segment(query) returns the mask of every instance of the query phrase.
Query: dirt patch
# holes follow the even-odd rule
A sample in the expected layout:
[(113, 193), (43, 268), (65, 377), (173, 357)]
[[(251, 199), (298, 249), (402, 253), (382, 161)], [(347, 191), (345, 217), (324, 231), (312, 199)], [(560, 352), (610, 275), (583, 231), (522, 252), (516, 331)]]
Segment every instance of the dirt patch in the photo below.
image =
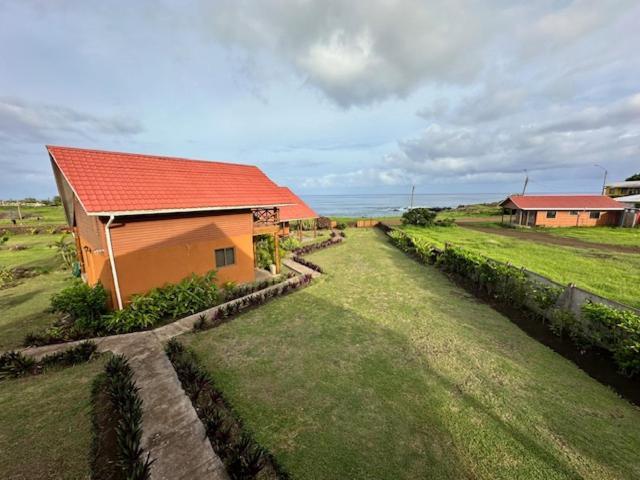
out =
[(593, 249), (621, 253), (625, 253), (640, 254), (640, 247), (608, 244), (588, 242), (576, 239), (564, 237), (558, 237), (542, 232), (526, 231), (509, 228), (502, 228), (484, 227), (468, 222), (461, 222), (460, 226), (469, 229), (497, 235), (548, 244), (584, 249)]

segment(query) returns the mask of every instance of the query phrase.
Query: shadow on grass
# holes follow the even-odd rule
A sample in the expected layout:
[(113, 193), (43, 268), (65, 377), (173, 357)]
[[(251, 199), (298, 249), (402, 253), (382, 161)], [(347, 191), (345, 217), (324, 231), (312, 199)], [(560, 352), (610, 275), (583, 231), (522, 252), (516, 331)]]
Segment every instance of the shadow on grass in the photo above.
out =
[[(567, 478), (576, 478), (580, 476), (534, 428), (517, 428), (465, 390), (465, 386), (434, 368), (407, 335), (359, 314), (353, 310), (326, 299), (320, 284), (275, 301), (262, 309), (242, 315), (224, 327), (192, 337), (192, 343), (249, 426), (268, 439), (266, 443), (295, 477), (304, 478), (335, 478), (337, 473), (349, 478), (424, 478), (476, 478), (479, 470), (484, 477), (535, 478), (542, 466)], [(295, 446), (284, 448), (290, 431), (296, 431)], [(503, 415), (512, 416), (507, 406)]]

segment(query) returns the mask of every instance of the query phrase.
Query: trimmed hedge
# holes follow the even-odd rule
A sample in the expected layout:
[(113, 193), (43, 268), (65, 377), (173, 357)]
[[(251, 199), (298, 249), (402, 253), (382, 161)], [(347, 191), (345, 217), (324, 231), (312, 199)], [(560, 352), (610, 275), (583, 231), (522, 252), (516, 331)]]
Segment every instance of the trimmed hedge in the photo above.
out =
[(217, 388), (214, 380), (202, 367), (193, 351), (184, 347), (178, 340), (172, 339), (167, 344), (165, 351), (176, 371), (178, 377), (205, 427), (206, 433), (213, 448), (223, 462), (229, 476), (232, 480), (261, 478), (265, 480), (276, 479), (286, 480), (290, 478), (288, 474), (269, 452), (256, 441), (251, 432), (244, 425), (230, 404), (224, 397), (221, 390)]

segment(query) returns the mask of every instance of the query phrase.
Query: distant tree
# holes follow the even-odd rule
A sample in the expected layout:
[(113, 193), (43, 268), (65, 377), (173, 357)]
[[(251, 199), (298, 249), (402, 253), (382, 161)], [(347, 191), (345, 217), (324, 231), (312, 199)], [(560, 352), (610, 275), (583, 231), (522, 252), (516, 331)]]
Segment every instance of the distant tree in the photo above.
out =
[(22, 200), (22, 203), (38, 203), (38, 200), (36, 198), (32, 197), (27, 197)]
[(402, 223), (408, 225), (430, 226), (434, 224), (434, 221), (437, 214), (433, 211), (426, 208), (415, 208), (409, 210), (402, 215)]
[(60, 206), (62, 203), (61, 197), (58, 195), (57, 195), (53, 197), (51, 201), (51, 204), (55, 206)]
[(640, 181), (640, 172), (639, 172), (627, 178), (626, 177), (626, 181)]

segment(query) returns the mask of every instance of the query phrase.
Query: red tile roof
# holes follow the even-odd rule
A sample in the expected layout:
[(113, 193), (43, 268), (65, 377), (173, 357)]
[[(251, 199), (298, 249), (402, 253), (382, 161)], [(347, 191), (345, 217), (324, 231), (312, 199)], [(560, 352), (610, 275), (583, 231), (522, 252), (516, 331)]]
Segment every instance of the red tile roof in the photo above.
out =
[(624, 210), (623, 206), (608, 196), (595, 195), (512, 195), (499, 204), (503, 206), (511, 201), (518, 209), (527, 210)]
[(290, 197), (255, 166), (177, 158), (52, 146), (47, 146), (48, 151), (84, 207), (88, 214), (157, 213), (167, 211), (211, 210), (243, 207), (274, 206), (290, 203)]
[(280, 208), (280, 220), (285, 221), (309, 219), (317, 218), (320, 216), (287, 187), (281, 187), (281, 189), (287, 196), (288, 194), (289, 202), (293, 205), (284, 206)]

